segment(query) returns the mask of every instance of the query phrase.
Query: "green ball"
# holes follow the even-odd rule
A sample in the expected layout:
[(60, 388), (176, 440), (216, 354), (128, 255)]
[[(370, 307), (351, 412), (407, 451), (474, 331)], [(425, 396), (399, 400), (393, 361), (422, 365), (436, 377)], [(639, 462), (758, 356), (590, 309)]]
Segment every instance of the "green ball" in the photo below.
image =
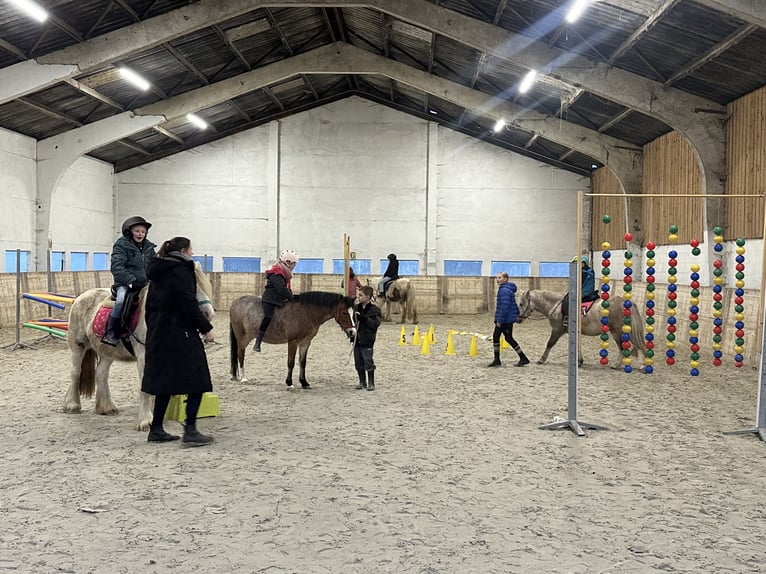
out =
[(647, 317), (646, 319), (646, 323), (649, 325), (653, 325), (655, 321), (654, 317)]
[(655, 357), (654, 356), (654, 351), (650, 349), (648, 350), (646, 350), (646, 357), (651, 358)]
[(715, 268), (713, 271), (713, 274), (717, 277), (718, 277), (722, 276), (723, 272), (723, 270), (719, 268)]
[(609, 334), (607, 333), (604, 333), (600, 334), (600, 339), (603, 341), (608, 341), (609, 339)]
[(696, 352), (692, 352), (694, 353), (691, 353), (690, 358), (695, 361), (698, 361), (700, 357), (700, 354)]
[(674, 309), (677, 307), (677, 302), (672, 300), (670, 301), (668, 301), (668, 307)]
[(625, 259), (629, 259), (629, 260), (633, 258), (633, 255), (631, 251), (626, 251), (624, 254)]
[(624, 292), (628, 293), (632, 291), (632, 285), (630, 284), (624, 284), (623, 289)]
[(701, 251), (699, 248), (694, 248), (691, 250), (692, 254), (692, 255), (696, 256), (700, 255)]
[(646, 290), (649, 292), (654, 292), (655, 290), (655, 285), (650, 283), (646, 285)]
[(744, 306), (742, 305), (735, 305), (735, 312), (739, 313), (743, 313), (744, 311)]
[(631, 355), (631, 349), (625, 349), (623, 350), (622, 351), (622, 355), (625, 357), (630, 357)]
[(714, 335), (713, 338), (713, 342), (717, 343), (721, 343), (722, 339), (721, 335)]
[(723, 229), (719, 226), (715, 226), (717, 227), (714, 227), (713, 231), (715, 235), (722, 235), (723, 231)]
[(623, 324), (626, 325), (631, 325), (632, 321), (631, 322), (631, 317), (623, 317)]
[(717, 301), (713, 303), (713, 307), (717, 310), (721, 310), (723, 306), (723, 305), (721, 302)]
[(737, 272), (735, 275), (736, 279), (740, 280), (744, 279), (744, 273), (742, 272)]
[(736, 239), (736, 245), (740, 247), (744, 246), (745, 244), (745, 239), (741, 238), (737, 238), (739, 239)]
[(647, 258), (654, 258), (655, 256), (655, 251), (651, 250), (647, 250), (646, 255)]
[(742, 338), (736, 338), (735, 340), (735, 344), (739, 346), (743, 346), (745, 343), (744, 339)]
[(608, 214), (604, 214), (602, 217), (602, 221), (604, 224), (608, 224), (611, 222), (611, 218)]
[(678, 226), (676, 225), (671, 225), (669, 228), (669, 233), (673, 234), (677, 234), (678, 232)]
[(690, 329), (695, 330), (696, 330), (699, 328), (699, 324), (696, 322), (692, 321), (691, 323), (690, 321)]
[(699, 297), (700, 293), (701, 292), (697, 289), (691, 289), (690, 293), (692, 297), (696, 297), (695, 298)]
[(610, 307), (610, 302), (607, 300), (602, 300), (601, 304), (602, 308), (607, 309)]
[(675, 341), (675, 334), (671, 333), (668, 333), (666, 338), (668, 342), (669, 341)]
[(670, 267), (668, 270), (668, 274), (671, 275), (676, 275), (677, 273), (677, 268), (675, 267)]

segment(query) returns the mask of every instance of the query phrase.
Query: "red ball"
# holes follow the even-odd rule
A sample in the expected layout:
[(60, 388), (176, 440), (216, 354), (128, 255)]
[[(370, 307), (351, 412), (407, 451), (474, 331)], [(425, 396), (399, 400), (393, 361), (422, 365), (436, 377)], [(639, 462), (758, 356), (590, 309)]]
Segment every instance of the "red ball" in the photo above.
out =
[(722, 332), (722, 328), (719, 326), (714, 326), (713, 330), (714, 334), (720, 335)]
[(690, 242), (691, 247), (695, 248), (699, 246), (699, 240), (695, 239), (692, 239)]
[(696, 281), (691, 281), (690, 284), (691, 288), (697, 289), (700, 285), (698, 281), (694, 280)]
[(626, 317), (630, 317), (631, 315), (631, 309), (627, 308), (623, 309), (623, 316)]
[(648, 275), (646, 278), (646, 282), (649, 283), (653, 283), (655, 282), (655, 278), (654, 275)]
[(652, 317), (650, 316), (654, 316), (655, 312), (655, 309), (651, 308), (647, 308), (646, 311), (646, 315)]
[(744, 366), (743, 362), (735, 362), (735, 367), (740, 368)]
[(654, 349), (654, 341), (646, 341), (645, 345), (646, 349), (650, 349), (648, 350)]
[(713, 296), (714, 301), (721, 301), (722, 299), (722, 294), (720, 293), (714, 293)]
[(713, 365), (716, 366), (721, 366), (722, 362), (721, 359), (717, 358), (714, 358), (713, 361)]
[(667, 331), (670, 333), (675, 333), (676, 331), (676, 326), (674, 325), (668, 325), (667, 327)]
[(689, 317), (690, 321), (698, 321), (698, 314), (694, 313), (690, 313)]
[(647, 249), (650, 250), (654, 250), (656, 246), (654, 242), (648, 242), (646, 245)]
[(601, 266), (604, 268), (609, 268), (610, 266), (610, 260), (608, 259), (603, 259), (601, 263)]
[[(735, 296), (735, 304), (740, 305), (742, 305), (744, 301), (743, 297), (741, 297), (737, 296), (736, 298)], [(719, 295), (720, 298), (720, 294), (715, 294), (718, 295)]]
[(676, 300), (677, 298), (677, 293), (675, 292), (669, 292), (668, 295), (667, 294), (669, 300)]
[(603, 325), (602, 323), (601, 328), (601, 332), (604, 333), (608, 333), (609, 331), (609, 326), (607, 325)]
[(632, 276), (626, 275), (623, 279), (623, 280), (625, 284), (629, 284), (632, 283)]
[(628, 242), (632, 241), (633, 237), (632, 233), (628, 232), (624, 234), (624, 239)]
[(700, 348), (698, 344), (693, 344), (690, 346), (690, 350), (693, 352), (699, 352)]
[(676, 267), (678, 263), (676, 259), (669, 259), (668, 264), (668, 265), (672, 267)]
[(601, 357), (600, 360), (600, 364), (605, 366), (608, 365), (608, 361), (609, 362), (607, 357)]
[(742, 263), (735, 265), (736, 270), (741, 272), (744, 271), (745, 267), (744, 264), (740, 264)]
[(720, 259), (715, 259), (713, 263), (713, 266), (716, 268), (721, 268), (723, 264), (722, 260)]
[(631, 348), (631, 344), (630, 341), (623, 341), (621, 344), (621, 348), (626, 350)]
[(666, 358), (666, 364), (670, 366), (674, 365), (675, 363), (675, 359), (671, 357), (667, 357), (669, 358)]
[(744, 330), (739, 330), (739, 329), (735, 331), (735, 336), (741, 338), (745, 336), (745, 334)]

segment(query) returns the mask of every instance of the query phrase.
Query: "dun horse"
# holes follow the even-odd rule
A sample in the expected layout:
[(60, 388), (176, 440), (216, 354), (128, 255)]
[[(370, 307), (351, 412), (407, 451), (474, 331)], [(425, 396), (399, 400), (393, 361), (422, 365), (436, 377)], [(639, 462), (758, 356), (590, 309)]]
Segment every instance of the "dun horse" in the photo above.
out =
[[(136, 430), (148, 430), (152, 417), (152, 405), (151, 396), (140, 390), (140, 383), (143, 375), (145, 355), (146, 326), (144, 301), (150, 286), (143, 288), (139, 295), (141, 301), (137, 325), (131, 334), (131, 341), (135, 356), (130, 353), (121, 341), (115, 348), (101, 342), (101, 336), (94, 333), (93, 328), (94, 319), (101, 306), (110, 294), (110, 290), (103, 288), (90, 289), (76, 298), (70, 310), (67, 342), (72, 353), (71, 382), (65, 396), (63, 410), (67, 413), (81, 413), (80, 396), (92, 397), (95, 388), (95, 413), (104, 415), (117, 414), (118, 410), (112, 401), (108, 383), (109, 370), (113, 361), (137, 361), (139, 388), (139, 405)], [(212, 320), (215, 312), (211, 303), (212, 287), (208, 279), (196, 264), (195, 271), (197, 279), (197, 290), (196, 297), (201, 310), (208, 320)]]
[[(288, 344), (288, 353), (286, 385), (292, 388), (293, 382), (292, 375), (295, 364), (296, 351), (299, 352), (300, 369), (299, 380), (303, 389), (311, 388), (305, 375), (308, 350), (321, 325), (328, 320), (333, 318), (352, 340), (356, 334), (353, 318), (353, 298), (330, 292), (306, 292), (296, 296), (296, 301), (277, 309), (262, 342), (272, 344)], [(261, 298), (256, 296), (243, 296), (233, 302), (230, 309), (230, 370), (232, 380), (247, 381), (244, 371), (244, 358), (249, 342), (255, 338), (263, 316)]]
[[(532, 312), (537, 311), (547, 316), (551, 327), (551, 333), (545, 351), (537, 363), (542, 364), (546, 362), (550, 352), (560, 338), (567, 332), (567, 328), (562, 321), (561, 303), (565, 294), (543, 290), (530, 290), (523, 293), (518, 299), (519, 313), (519, 323), (529, 317)], [(617, 348), (621, 354), (623, 319), (623, 298), (613, 295), (610, 299), (609, 314), (609, 330)], [(631, 308), (631, 331), (630, 335), (632, 356), (639, 357), (642, 361), (645, 354), (645, 348), (642, 319), (635, 304)], [(601, 335), (600, 308), (597, 300), (587, 314), (579, 317), (581, 333), (587, 336), (596, 336)], [(579, 364), (584, 363), (581, 353), (579, 359)], [(579, 304), (577, 309), (579, 313)]]
[(389, 284), (384, 298), (385, 306), (383, 317), (383, 321), (391, 321), (391, 303), (398, 303), (400, 307), (402, 324), (406, 322), (408, 317), (412, 324), (417, 324), (418, 320), (415, 299), (415, 291), (414, 286), (408, 278), (399, 278)]

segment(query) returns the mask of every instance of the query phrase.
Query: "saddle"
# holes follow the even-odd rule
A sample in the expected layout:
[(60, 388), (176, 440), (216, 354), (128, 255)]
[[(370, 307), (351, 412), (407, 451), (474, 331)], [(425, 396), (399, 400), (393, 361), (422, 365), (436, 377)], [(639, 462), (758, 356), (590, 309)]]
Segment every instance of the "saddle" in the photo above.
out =
[(593, 305), (596, 301), (595, 300), (593, 301), (581, 302), (580, 306), (581, 314), (581, 315), (585, 316), (590, 310)]
[[(135, 329), (138, 323), (141, 306), (143, 303), (142, 291), (127, 291), (120, 320), (117, 326), (117, 335), (122, 339), (128, 337)], [(96, 336), (102, 337), (105, 333), (108, 320), (115, 303), (114, 295), (113, 293), (102, 301), (93, 319), (93, 331)]]

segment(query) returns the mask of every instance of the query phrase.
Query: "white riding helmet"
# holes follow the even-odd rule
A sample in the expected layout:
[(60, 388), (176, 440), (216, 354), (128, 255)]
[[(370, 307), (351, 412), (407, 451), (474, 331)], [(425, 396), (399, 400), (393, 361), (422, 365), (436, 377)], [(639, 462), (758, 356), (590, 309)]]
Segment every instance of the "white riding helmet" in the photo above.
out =
[(280, 254), (279, 261), (286, 263), (296, 263), (300, 260), (297, 254), (290, 250), (283, 250)]

